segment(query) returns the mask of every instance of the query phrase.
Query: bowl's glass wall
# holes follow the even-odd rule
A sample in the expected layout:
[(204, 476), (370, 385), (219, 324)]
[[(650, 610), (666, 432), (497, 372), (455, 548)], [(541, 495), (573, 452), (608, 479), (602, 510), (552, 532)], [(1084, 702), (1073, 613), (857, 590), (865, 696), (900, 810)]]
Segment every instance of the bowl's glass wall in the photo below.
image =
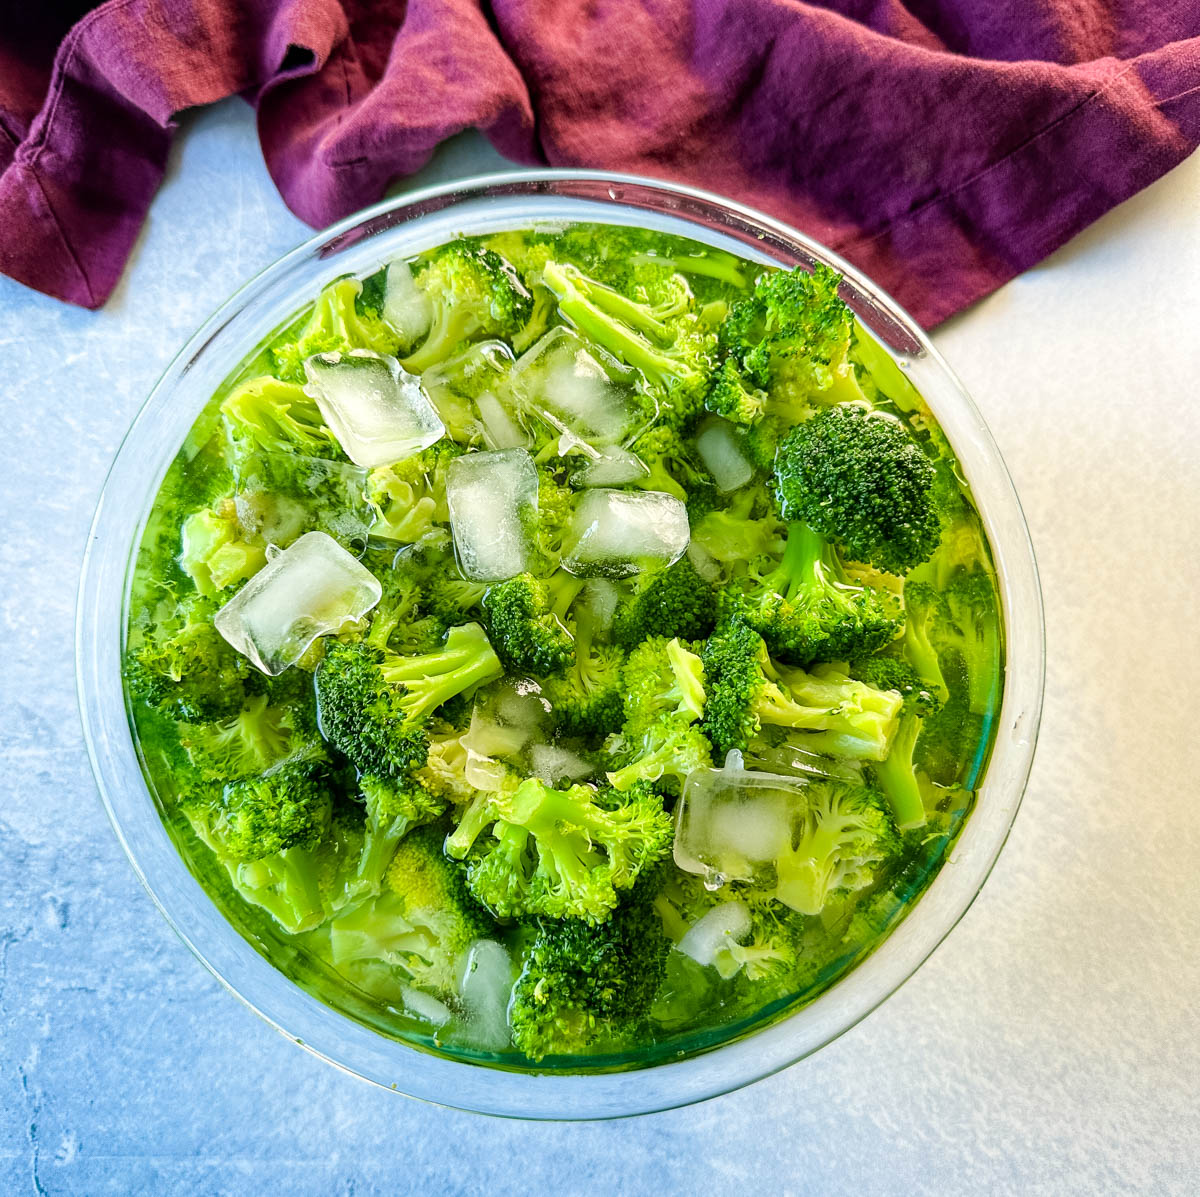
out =
[[(734, 1089), (809, 1054), (854, 1024), (911, 975), (962, 915), (984, 881), (1012, 824), (1028, 773), (1041, 706), (1043, 641), (1040, 595), (1031, 545), (1015, 493), (989, 432), (960, 385), (912, 320), (843, 261), (769, 218), (701, 193), (638, 179), (589, 173), (527, 172), (437, 188), (370, 210), (301, 246), (236, 294), (189, 342), (151, 395), (119, 451), (98, 507), (85, 561), (78, 613), (77, 648), (81, 708), (94, 771), (115, 829), (144, 885), (182, 938), (221, 981), (290, 1038), (361, 1076), (412, 1096), (484, 1112), (538, 1118), (606, 1117), (669, 1108)], [(120, 677), (120, 655), (132, 558), (157, 487), (193, 420), (232, 368), (323, 285), (339, 275), (367, 273), (391, 257), (412, 254), (458, 235), (570, 220), (639, 225), (685, 236), (767, 263), (789, 266), (822, 261), (847, 275), (842, 295), (920, 389), (950, 440), (974, 494), (994, 552), (1006, 627), (1005, 691), (993, 751), (974, 809), (948, 859), (912, 912), (869, 957), (823, 995), (783, 1021), (703, 1055), (634, 1072), (587, 1076), (511, 1073), (478, 1068), (411, 1049), (341, 1015), (286, 979), (224, 918), (191, 873), (171, 840), (143, 779), (126, 716)]]

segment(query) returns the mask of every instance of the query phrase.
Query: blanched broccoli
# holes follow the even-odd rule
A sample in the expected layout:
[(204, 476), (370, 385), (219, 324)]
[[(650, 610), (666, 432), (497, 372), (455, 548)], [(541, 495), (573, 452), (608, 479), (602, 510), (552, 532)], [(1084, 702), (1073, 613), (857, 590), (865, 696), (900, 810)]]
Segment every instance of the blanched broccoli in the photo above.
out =
[(637, 483), (644, 489), (667, 493), (685, 503), (693, 520), (699, 520), (717, 505), (719, 496), (714, 480), (676, 428), (660, 423), (643, 434), (634, 442), (633, 450), (649, 469), (649, 474)]
[(761, 560), (777, 560), (785, 548), (785, 526), (771, 514), (757, 517), (732, 509), (711, 512), (691, 529), (691, 540), (710, 557), (722, 565), (727, 574), (743, 573), (749, 563)]
[(438, 523), (445, 524), (449, 517), (446, 502), (446, 471), (450, 462), (462, 452), (461, 447), (447, 437), (402, 462), (372, 469), (368, 474), (367, 497), (377, 517), (370, 531), (373, 539), (408, 544), (418, 542)]
[(783, 661), (801, 665), (867, 655), (885, 646), (898, 633), (903, 616), (899, 601), (888, 592), (852, 583), (831, 546), (805, 523), (795, 522), (789, 525), (786, 551), (766, 574), (751, 574), (732, 586), (725, 597), (730, 616), (753, 627), (763, 637), (771, 654)]
[(491, 644), (508, 670), (540, 677), (563, 673), (574, 658), (573, 638), (555, 611), (555, 586), (526, 572), (489, 587), (484, 596), (482, 606)]
[(705, 696), (703, 664), (696, 651), (701, 645), (687, 645), (678, 638), (659, 636), (646, 639), (629, 654), (624, 670), (625, 692), (624, 706), (627, 733), (634, 734), (652, 725), (663, 715), (690, 717), (691, 722), (699, 720), (703, 714)]
[(550, 703), (557, 728), (564, 735), (601, 738), (617, 729), (622, 722), (624, 652), (616, 646), (600, 643), (598, 639), (596, 603), (590, 594), (571, 608), (568, 622), (574, 643), (573, 660), (563, 675), (545, 679), (542, 684), (543, 695)]
[(647, 722), (628, 727), (607, 740), (604, 747), (615, 767), (607, 773), (608, 782), (620, 792), (648, 783), (675, 794), (679, 793), (688, 774), (697, 769), (712, 767), (712, 744), (688, 711), (684, 714), (665, 714)]
[(819, 666), (809, 674), (799, 670), (778, 670), (771, 661), (762, 638), (745, 624), (733, 624), (710, 638), (702, 656), (707, 684), (704, 729), (720, 757), (732, 749), (744, 749), (764, 724), (809, 733), (803, 738), (813, 750), (832, 755), (879, 760), (884, 757), (903, 701), (898, 694), (879, 691), (828, 666)]
[(251, 577), (266, 564), (265, 545), (246, 540), (233, 497), (225, 497), (213, 508), (195, 512), (184, 520), (181, 529), (180, 567), (192, 580), (199, 595), (210, 597)]
[(939, 597), (938, 612), (932, 632), (932, 640), (939, 653), (950, 652), (958, 655), (966, 672), (968, 709), (974, 715), (986, 715), (994, 706), (1001, 678), (1001, 638), (994, 585), (990, 576), (981, 570), (957, 576)]
[(617, 644), (631, 646), (651, 636), (678, 637), (685, 640), (698, 640), (708, 635), (715, 625), (717, 616), (717, 598), (713, 588), (700, 577), (689, 559), (685, 556), (667, 569), (641, 572), (631, 580), (632, 594), (618, 606), (613, 618), (612, 637)]
[(470, 339), (482, 336), (510, 339), (522, 331), (532, 312), (532, 298), (509, 263), (493, 251), (481, 249), (462, 241), (451, 243), (437, 250), (419, 270), (415, 277), (416, 286), (431, 300), (433, 315), (429, 332), (416, 350), (402, 360), (403, 367), (413, 373), (420, 373), (448, 357)]
[(749, 426), (761, 419), (765, 413), (769, 400), (768, 395), (741, 371), (734, 359), (727, 358), (713, 375), (710, 388), (705, 398), (705, 405), (708, 410), (738, 425)]
[(468, 883), (473, 894), (500, 918), (542, 914), (549, 917), (604, 920), (617, 903), (618, 891), (631, 887), (641, 871), (669, 853), (673, 827), (658, 795), (648, 786), (637, 787), (625, 796), (603, 798), (585, 784), (563, 791), (553, 789), (532, 777), (510, 792), (481, 794), (463, 811), (457, 828), (446, 841), (447, 852), (456, 859), (467, 859)]
[(333, 434), (325, 424), (315, 400), (308, 396), (300, 384), (264, 376), (251, 379), (237, 386), (221, 403), (220, 411), (232, 456), (236, 459), (254, 452), (285, 454), (291, 452), (319, 458), (336, 456), (341, 452)]
[(869, 788), (831, 780), (811, 783), (806, 790), (807, 810), (800, 839), (777, 861), (776, 899), (805, 915), (819, 915), (834, 892), (859, 890), (871, 884), (901, 852), (902, 843), (879, 793)]
[(429, 790), (415, 777), (395, 778), (364, 773), (359, 779), (359, 786), (365, 809), (365, 837), (362, 852), (354, 880), (365, 893), (377, 892), (398, 845), (413, 828), (435, 821), (446, 809), (446, 801)]
[(939, 543), (940, 523), (933, 493), (934, 467), (899, 420), (857, 404), (842, 404), (821, 412), (793, 429), (780, 445), (775, 464), (775, 487), (783, 518), (802, 521), (840, 547), (850, 559), (869, 563), (890, 573), (903, 574), (929, 557)]
[[(273, 704), (270, 693), (256, 693), (246, 697), (239, 711), (230, 717), (213, 722), (180, 725), (179, 738), (191, 764), (205, 780), (221, 783), (259, 774), (286, 758), (309, 759), (320, 756), (322, 751), (307, 705), (302, 705), (299, 696), (291, 696), (287, 703)], [(298, 678), (307, 676), (298, 671), (292, 671)]]
[(579, 919), (539, 920), (535, 937), (525, 957), (524, 968), (513, 989), (510, 1014), (514, 1044), (536, 1062), (548, 1056), (567, 1055), (632, 1045), (637, 1040), (662, 977), (669, 946), (654, 908), (640, 886), (599, 926)]
[[(791, 420), (805, 418), (812, 403), (832, 403), (862, 397), (848, 358), (854, 316), (837, 294), (841, 277), (819, 263), (810, 274), (798, 268), (791, 271), (776, 270), (762, 274), (750, 296), (735, 302), (720, 331), (720, 346), (726, 361), (734, 363), (743, 391), (766, 390), (768, 399), (761, 409)], [(710, 401), (729, 407), (735, 414), (756, 416), (732, 398), (733, 368), (728, 369), (726, 382), (717, 387)]]
[(305, 376), (303, 364), (306, 359), (319, 353), (342, 352), (357, 348), (367, 349), (380, 354), (393, 355), (397, 352), (399, 339), (396, 333), (379, 315), (377, 310), (359, 307), (364, 285), (355, 278), (343, 278), (329, 285), (319, 295), (308, 319), (293, 339), (277, 345), (271, 352), (280, 378), (302, 382)]

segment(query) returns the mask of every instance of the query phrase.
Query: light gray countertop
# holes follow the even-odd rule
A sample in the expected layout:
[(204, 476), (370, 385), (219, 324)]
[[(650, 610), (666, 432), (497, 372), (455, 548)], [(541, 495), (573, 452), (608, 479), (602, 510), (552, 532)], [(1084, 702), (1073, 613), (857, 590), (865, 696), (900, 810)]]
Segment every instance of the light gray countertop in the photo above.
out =
[[(983, 409), (1015, 478), (1038, 550), (1046, 599), (1049, 658), (1043, 733), (1025, 803), (991, 881), (957, 930), (908, 984), (857, 1028), (807, 1061), (741, 1092), (692, 1108), (619, 1123), (540, 1126), (428, 1108), (366, 1085), (295, 1048), (226, 993), (174, 936), (136, 880), (103, 813), (85, 756), (73, 692), (73, 605), (86, 528), (114, 450), (155, 379), (192, 330), (238, 285), (309, 234), (283, 207), (260, 161), (249, 109), (233, 101), (189, 120), (124, 282), (103, 312), (72, 309), (0, 278), (0, 407), (5, 445), (0, 573), (0, 863), (0, 1191), (5, 1193), (736, 1192), (840, 1194), (1200, 1192), (1200, 747), (1195, 690), (1200, 663), (1200, 155), (1104, 219), (1051, 259), (940, 330), (934, 338)], [(493, 153), (469, 137), (442, 151), (420, 182), (496, 167)]]

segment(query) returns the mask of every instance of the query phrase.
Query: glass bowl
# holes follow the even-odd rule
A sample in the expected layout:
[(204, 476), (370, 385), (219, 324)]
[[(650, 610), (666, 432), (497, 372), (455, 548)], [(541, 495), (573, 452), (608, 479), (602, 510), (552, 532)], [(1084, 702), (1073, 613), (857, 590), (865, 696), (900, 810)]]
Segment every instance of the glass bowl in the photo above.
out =
[[(525, 171), (480, 177), (387, 200), (313, 237), (244, 286), (189, 340), (148, 398), (118, 451), (100, 498), (83, 567), (77, 614), (77, 683), (86, 741), (103, 802), (134, 869), (167, 920), (203, 964), (238, 997), (289, 1038), (349, 1072), (412, 1097), (489, 1114), (538, 1119), (613, 1118), (680, 1106), (730, 1091), (803, 1059), (857, 1023), (912, 975), (968, 909), (998, 857), (1018, 808), (1032, 761), (1041, 707), (1044, 666), (1044, 629), (1036, 563), (1019, 502), (993, 439), (962, 386), (913, 320), (864, 276), (826, 249), (779, 221), (712, 194), (637, 177), (580, 171)], [(867, 958), (810, 1004), (774, 1024), (701, 1054), (631, 1071), (583, 1075), (503, 1071), (444, 1058), (385, 1036), (322, 1003), (283, 975), (241, 935), (197, 882), (168, 834), (139, 766), (122, 692), (120, 661), (134, 553), (158, 485), (196, 416), (233, 367), (323, 285), (342, 274), (365, 274), (388, 257), (410, 255), (461, 234), (572, 220), (634, 225), (680, 234), (754, 260), (788, 267), (823, 262), (845, 275), (842, 295), (925, 397), (953, 446), (975, 497), (993, 549), (1006, 625), (1005, 686), (994, 746), (975, 806), (950, 854), (910, 913)]]

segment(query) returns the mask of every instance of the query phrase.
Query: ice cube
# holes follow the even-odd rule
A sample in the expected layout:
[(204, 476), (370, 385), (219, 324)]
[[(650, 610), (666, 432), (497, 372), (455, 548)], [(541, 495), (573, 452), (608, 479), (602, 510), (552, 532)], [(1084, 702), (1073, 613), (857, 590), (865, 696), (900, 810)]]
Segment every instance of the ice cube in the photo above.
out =
[(695, 439), (697, 452), (710, 473), (719, 491), (726, 493), (739, 489), (753, 478), (754, 470), (738, 443), (733, 427), (729, 422), (713, 417), (705, 421)]
[(507, 1013), (513, 982), (512, 961), (506, 949), (495, 940), (479, 939), (470, 947), (460, 987), (460, 1001), (464, 1016), (456, 1038), (478, 1049), (497, 1052), (504, 1050), (511, 1044)]
[[(470, 441), (480, 432), (485, 430), (478, 398), (485, 391), (498, 403), (497, 395), (507, 395), (508, 382), (515, 358), (507, 345), (499, 341), (486, 341), (474, 345), (462, 353), (425, 371), (421, 377), (421, 383), (452, 437), (460, 441)], [(491, 444), (491, 448), (526, 447), (531, 439), (526, 436), (509, 444)]]
[(412, 986), (402, 986), (402, 995), (404, 1007), (411, 1016), (436, 1028), (440, 1028), (450, 1021), (453, 1015), (449, 1007), (432, 995)]
[(559, 745), (536, 743), (530, 749), (531, 774), (551, 786), (556, 786), (562, 781), (577, 781), (592, 775), (595, 771), (594, 765), (575, 752)]
[(432, 321), (432, 304), (423, 290), (416, 286), (412, 270), (408, 262), (399, 260), (389, 264), (385, 277), (384, 302), (382, 312), (383, 317), (400, 335), (405, 346), (410, 346), (427, 333)]
[(529, 534), (537, 515), (538, 481), (536, 466), (528, 450), (514, 449), (474, 452), (453, 459), (447, 470), (447, 501), (459, 568), (468, 579), (476, 581), (502, 581), (526, 570), (530, 547)]
[(263, 672), (274, 677), (297, 662), (316, 639), (363, 618), (379, 601), (382, 591), (379, 581), (328, 534), (316, 530), (303, 535), (285, 550), (268, 549), (268, 561), (216, 615), (213, 623), (221, 635)]
[(739, 753), (731, 753), (723, 768), (694, 770), (687, 778), (677, 807), (674, 858), (679, 869), (702, 876), (705, 886), (715, 889), (732, 880), (774, 887), (776, 879), (776, 860), (791, 849), (794, 829), (807, 816), (806, 784), (801, 778), (744, 770)]
[(571, 527), (566, 538), (562, 567), (579, 576), (627, 577), (646, 569), (664, 567), (676, 562), (687, 549), (690, 533), (686, 508), (680, 500), (664, 492), (650, 491), (626, 491), (598, 488), (584, 492), (575, 510)]
[(550, 330), (516, 361), (511, 377), (513, 391), (525, 411), (543, 421), (559, 434), (559, 454), (575, 450), (595, 459), (601, 447), (616, 444), (635, 436), (648, 423), (648, 417), (635, 400), (634, 374), (605, 351), (589, 345), (572, 331), (560, 325)]
[(735, 943), (749, 935), (753, 927), (749, 909), (743, 902), (734, 900), (719, 903), (692, 925), (676, 945), (679, 950), (703, 966), (716, 965), (722, 973), (728, 970), (720, 968), (722, 954), (728, 952), (731, 943)]
[(531, 442), (531, 438), (492, 390), (484, 390), (475, 398), (483, 437), (489, 448), (496, 449), (527, 447)]
[(364, 551), (375, 514), (367, 500), (368, 471), (355, 465), (298, 455), (262, 453), (239, 462), (235, 471), (235, 502), (239, 523), (246, 535), (285, 548), (306, 531), (319, 530), (327, 533), (358, 556)]
[(619, 446), (609, 446), (600, 450), (597, 457), (589, 459), (584, 466), (572, 473), (571, 482), (577, 487), (611, 487), (636, 482), (649, 476), (650, 470), (637, 455)]
[(304, 390), (316, 401), (324, 419), (353, 463), (369, 469), (407, 459), (442, 438), (447, 431), (418, 378), (405, 372), (395, 358), (359, 348), (345, 353), (317, 354), (304, 362), (307, 381)]

